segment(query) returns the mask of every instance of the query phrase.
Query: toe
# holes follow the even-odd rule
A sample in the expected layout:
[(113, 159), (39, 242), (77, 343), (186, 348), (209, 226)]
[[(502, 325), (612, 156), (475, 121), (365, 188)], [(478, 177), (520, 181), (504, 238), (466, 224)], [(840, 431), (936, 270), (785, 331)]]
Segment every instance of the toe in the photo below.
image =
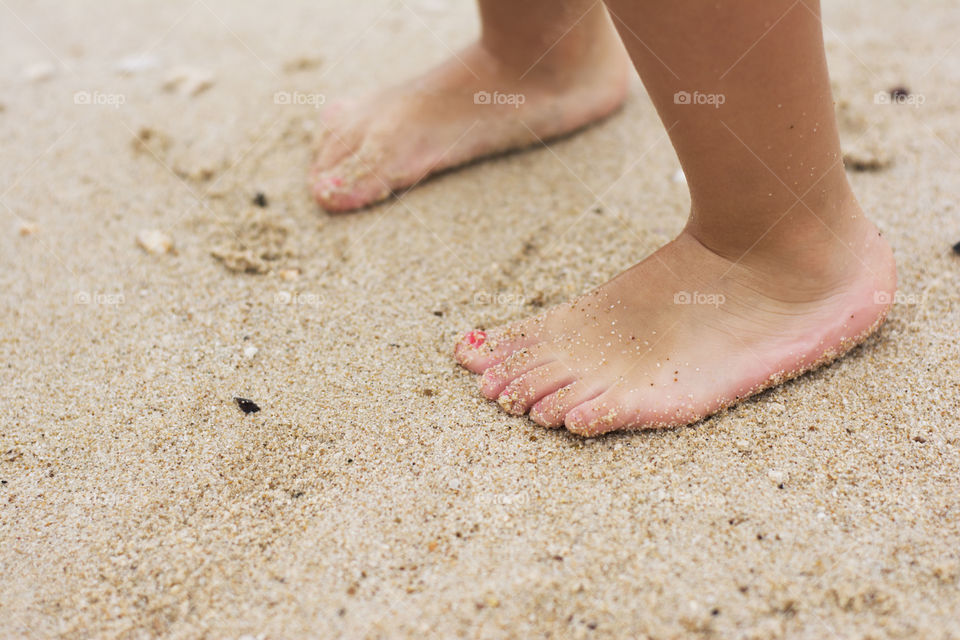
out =
[(372, 204), (388, 197), (391, 192), (390, 186), (372, 171), (359, 174), (341, 166), (337, 166), (328, 172), (318, 175), (312, 183), (312, 193), (319, 204), (326, 210), (332, 212), (341, 212), (355, 210)]
[(563, 426), (566, 415), (575, 407), (596, 397), (603, 393), (603, 388), (581, 380), (572, 383), (548, 395), (537, 402), (530, 410), (530, 418), (539, 425), (550, 428)]
[(557, 361), (539, 367), (528, 372), (510, 382), (501, 392), (497, 400), (499, 405), (508, 413), (515, 415), (523, 415), (539, 400), (545, 396), (554, 392), (574, 380), (574, 375), (570, 368), (561, 362)]
[(567, 429), (574, 433), (585, 436), (594, 436), (618, 430), (634, 430), (663, 428), (686, 424), (696, 421), (703, 415), (689, 400), (650, 393), (646, 390), (626, 387), (622, 384), (610, 388), (602, 394), (573, 408), (566, 416), (564, 423)]
[(312, 189), (314, 197), (326, 210), (336, 212), (356, 209), (386, 198), (391, 192), (390, 184), (382, 176), (375, 159), (378, 155), (368, 147), (364, 147), (326, 171), (315, 172), (312, 179)]
[(321, 159), (321, 155), (330, 141), (342, 138), (348, 124), (347, 113), (356, 109), (348, 107), (347, 101), (339, 100), (329, 104), (320, 112), (319, 121), (320, 126), (316, 134), (318, 138), (317, 143), (317, 153), (314, 159), (315, 164)]
[(311, 178), (315, 178), (328, 171), (354, 154), (363, 141), (362, 132), (353, 129), (329, 126), (325, 126), (320, 144), (310, 169)]
[(501, 363), (514, 353), (522, 348), (535, 344), (536, 338), (532, 331), (527, 330), (526, 324), (517, 324), (492, 330), (488, 332), (481, 330), (473, 330), (462, 335), (455, 346), (454, 356), (459, 363), (467, 369), (475, 373), (482, 373), (490, 367)]
[(566, 428), (570, 431), (579, 435), (590, 437), (627, 427), (633, 417), (628, 415), (624, 400), (618, 391), (612, 389), (591, 400), (583, 403), (569, 411), (564, 421)]
[(525, 347), (515, 352), (502, 362), (486, 369), (480, 379), (480, 390), (489, 399), (497, 398), (509, 384), (519, 377), (536, 368), (556, 360), (548, 345), (538, 344), (530, 347)]
[(321, 121), (328, 127), (338, 127), (343, 125), (346, 118), (349, 113), (355, 113), (358, 108), (358, 101), (351, 99), (341, 98), (330, 103), (321, 111)]
[(567, 413), (564, 423), (568, 430), (583, 436), (594, 436), (618, 430), (638, 430), (666, 428), (690, 424), (715, 411), (717, 406), (694, 402), (692, 395), (665, 395), (638, 388), (629, 388), (621, 384), (588, 401), (580, 403)]

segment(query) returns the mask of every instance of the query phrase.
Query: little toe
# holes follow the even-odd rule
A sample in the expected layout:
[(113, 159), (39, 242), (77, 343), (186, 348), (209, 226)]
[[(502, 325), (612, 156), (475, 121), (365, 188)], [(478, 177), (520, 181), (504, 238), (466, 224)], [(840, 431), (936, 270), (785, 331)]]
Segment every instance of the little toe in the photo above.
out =
[(540, 399), (556, 391), (574, 380), (574, 375), (569, 367), (559, 361), (555, 361), (534, 369), (511, 381), (501, 392), (497, 400), (498, 404), (508, 413), (515, 415), (523, 415)]

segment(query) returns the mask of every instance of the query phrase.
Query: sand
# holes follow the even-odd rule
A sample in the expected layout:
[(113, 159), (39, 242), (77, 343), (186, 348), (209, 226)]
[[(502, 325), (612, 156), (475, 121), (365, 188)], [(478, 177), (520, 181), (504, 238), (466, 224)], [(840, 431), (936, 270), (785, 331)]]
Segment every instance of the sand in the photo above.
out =
[[(434, 178), (397, 200), (351, 215), (328, 215), (312, 205), (304, 183), (319, 101), (369, 90), (438, 62), (477, 31), (471, 3), (263, 1), (33, 3), (11, 0), (0, 5), (0, 140), (0, 571), (0, 637), (10, 637), (503, 638), (960, 638), (960, 342), (960, 258), (949, 250), (960, 238), (960, 132), (956, 91), (960, 78), (960, 10), (945, 0), (826, 3), (828, 49), (848, 154), (864, 170), (850, 173), (859, 198), (896, 248), (902, 291), (883, 331), (841, 361), (689, 428), (586, 440), (503, 414), (450, 358), (458, 332), (517, 319), (590, 288), (654, 250), (682, 227), (688, 202), (676, 158), (639, 82), (621, 113), (573, 138)], [(902, 84), (910, 90), (914, 104), (876, 104), (874, 95)], [(252, 399), (262, 410), (245, 415), (233, 399)]]

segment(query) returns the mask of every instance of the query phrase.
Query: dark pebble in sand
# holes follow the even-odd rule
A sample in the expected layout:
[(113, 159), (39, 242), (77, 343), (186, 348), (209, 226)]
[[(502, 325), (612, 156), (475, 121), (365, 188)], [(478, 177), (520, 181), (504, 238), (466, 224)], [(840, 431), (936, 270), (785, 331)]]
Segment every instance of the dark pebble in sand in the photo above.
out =
[(247, 414), (259, 412), (261, 410), (259, 406), (253, 401), (248, 399), (239, 397), (235, 397), (234, 399), (241, 411)]
[(890, 89), (889, 93), (892, 98), (904, 98), (909, 97), (910, 93), (909, 89), (903, 86), (898, 86)]
[(960, 255), (960, 242), (957, 242), (957, 243), (953, 245), (952, 249), (955, 254)]
[(264, 208), (268, 207), (268, 200), (263, 192), (257, 192), (252, 202), (259, 207)]

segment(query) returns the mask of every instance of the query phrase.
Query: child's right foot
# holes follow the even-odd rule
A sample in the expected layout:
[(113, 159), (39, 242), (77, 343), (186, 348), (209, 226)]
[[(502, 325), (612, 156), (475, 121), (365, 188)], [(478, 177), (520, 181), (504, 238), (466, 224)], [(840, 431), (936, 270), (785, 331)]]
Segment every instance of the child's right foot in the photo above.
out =
[(594, 291), (536, 317), (487, 332), (468, 332), (456, 347), (456, 357), (467, 369), (482, 374), (481, 390), (512, 414), (530, 413), (532, 419), (545, 427), (561, 426), (582, 435), (595, 435), (613, 430), (658, 428), (688, 424), (845, 353), (878, 327), (893, 299), (896, 277), (891, 248), (853, 204), (848, 217), (859, 222), (843, 238), (830, 236), (804, 242), (771, 231), (762, 247), (733, 260), (711, 250), (688, 230), (659, 251)]
[(630, 62), (611, 27), (606, 38), (598, 38), (583, 56), (583, 50), (556, 46), (531, 66), (505, 62), (479, 42), (416, 79), (388, 89), (358, 103), (331, 105), (323, 120), (328, 129), (311, 171), (310, 182), (315, 199), (328, 211), (343, 211), (363, 207), (388, 197), (392, 192), (411, 186), (428, 175), (488, 155), (528, 146), (575, 130), (610, 114), (620, 106), (626, 95)]

